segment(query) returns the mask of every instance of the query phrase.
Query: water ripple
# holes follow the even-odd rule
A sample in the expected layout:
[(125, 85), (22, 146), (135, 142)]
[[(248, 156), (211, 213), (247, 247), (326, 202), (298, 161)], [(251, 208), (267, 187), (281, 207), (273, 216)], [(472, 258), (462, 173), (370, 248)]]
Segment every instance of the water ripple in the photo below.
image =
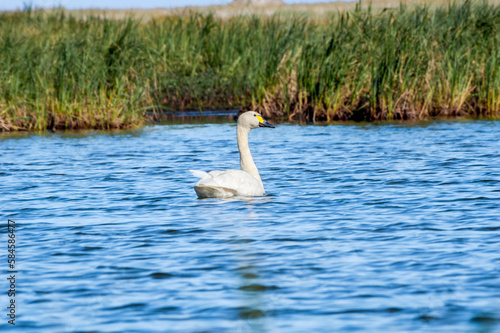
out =
[[(25, 332), (166, 332), (325, 332), (340, 331), (445, 332), (498, 331), (500, 327), (500, 258), (498, 254), (500, 203), (500, 122), (476, 121), (472, 122), (427, 122), (419, 124), (367, 124), (324, 126), (279, 125), (275, 130), (256, 130), (251, 133), (251, 147), (268, 193), (265, 197), (224, 200), (196, 200), (189, 169), (213, 170), (239, 167), (233, 124), (199, 124), (154, 126), (135, 131), (35, 134), (0, 136), (0, 177), (1, 231), (5, 234), (7, 217), (17, 221), (20, 281), (18, 330)], [(12, 330), (4, 319), (0, 324), (2, 332)], [(8, 300), (5, 293), (0, 300), (5, 305)]]

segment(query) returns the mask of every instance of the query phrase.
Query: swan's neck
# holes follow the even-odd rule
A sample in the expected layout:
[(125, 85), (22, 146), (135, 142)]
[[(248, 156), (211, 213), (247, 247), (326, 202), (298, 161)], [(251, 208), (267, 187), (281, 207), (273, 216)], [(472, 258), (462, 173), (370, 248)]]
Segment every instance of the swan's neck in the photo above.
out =
[(263, 188), (262, 181), (257, 168), (252, 157), (249, 146), (248, 137), (250, 130), (250, 128), (239, 125), (237, 127), (237, 141), (240, 154), (240, 161), (241, 169), (255, 177), (261, 184)]

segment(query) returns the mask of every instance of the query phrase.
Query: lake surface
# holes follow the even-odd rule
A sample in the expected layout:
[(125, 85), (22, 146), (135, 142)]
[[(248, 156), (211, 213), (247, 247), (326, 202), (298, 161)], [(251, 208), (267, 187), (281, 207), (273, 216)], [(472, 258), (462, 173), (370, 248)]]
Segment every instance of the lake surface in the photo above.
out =
[[(1, 332), (338, 332), (342, 331), (397, 332), (500, 332), (500, 121), (459, 121), (410, 124), (359, 124), (320, 126), (278, 125), (276, 129), (255, 129), (250, 135), (250, 145), (266, 189), (266, 197), (229, 200), (197, 199), (189, 169), (206, 170), (239, 168), (234, 122), (218, 124), (157, 125), (134, 131), (0, 135), (1, 271)], [(17, 221), (17, 310), (16, 327), (7, 324), (7, 218)]]

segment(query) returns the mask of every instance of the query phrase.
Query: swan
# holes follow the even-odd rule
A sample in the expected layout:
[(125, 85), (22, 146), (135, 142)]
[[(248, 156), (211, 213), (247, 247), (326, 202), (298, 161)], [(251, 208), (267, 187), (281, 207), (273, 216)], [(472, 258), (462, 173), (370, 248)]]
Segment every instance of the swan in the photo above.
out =
[(248, 136), (251, 129), (262, 127), (276, 128), (266, 120), (258, 113), (254, 111), (247, 111), (239, 116), (236, 128), (238, 149), (240, 154), (240, 161), (241, 171), (236, 169), (225, 171), (214, 170), (208, 173), (203, 171), (195, 170), (189, 170), (194, 176), (200, 178), (198, 182), (194, 187), (195, 191), (200, 199), (205, 198), (227, 198), (235, 196), (259, 196), (264, 195), (265, 191), (260, 175), (251, 154), (248, 141)]

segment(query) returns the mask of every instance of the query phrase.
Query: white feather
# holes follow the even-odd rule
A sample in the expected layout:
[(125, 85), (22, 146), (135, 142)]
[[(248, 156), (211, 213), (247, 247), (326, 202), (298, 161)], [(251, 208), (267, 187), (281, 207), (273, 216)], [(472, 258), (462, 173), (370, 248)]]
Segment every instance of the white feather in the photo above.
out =
[(189, 170), (193, 176), (201, 179), (208, 178), (209, 176), (209, 174), (207, 172), (198, 170)]

